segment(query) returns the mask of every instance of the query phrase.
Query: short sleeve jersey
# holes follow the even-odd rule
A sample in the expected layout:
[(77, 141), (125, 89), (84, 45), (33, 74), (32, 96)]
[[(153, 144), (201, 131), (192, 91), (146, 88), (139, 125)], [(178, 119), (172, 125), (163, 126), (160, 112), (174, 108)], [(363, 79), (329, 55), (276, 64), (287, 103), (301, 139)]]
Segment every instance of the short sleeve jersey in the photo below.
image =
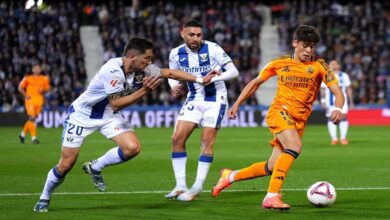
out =
[(314, 59), (304, 63), (295, 61), (291, 56), (284, 56), (268, 63), (260, 72), (258, 76), (264, 81), (275, 75), (278, 77), (278, 83), (276, 96), (269, 110), (278, 109), (282, 109), (284, 110), (296, 119), (306, 121), (311, 112), (313, 103), (316, 99), (318, 93), (322, 82), (323, 82), (329, 87), (338, 83), (337, 79), (329, 68), (323, 59)]

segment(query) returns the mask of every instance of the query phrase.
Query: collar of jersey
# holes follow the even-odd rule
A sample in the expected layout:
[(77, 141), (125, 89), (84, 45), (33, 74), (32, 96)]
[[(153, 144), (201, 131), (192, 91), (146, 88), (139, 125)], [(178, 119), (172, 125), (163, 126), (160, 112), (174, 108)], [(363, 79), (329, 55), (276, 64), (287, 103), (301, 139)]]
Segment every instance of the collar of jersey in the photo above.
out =
[(187, 53), (198, 53), (201, 48), (202, 48), (205, 43), (202, 39), (202, 41), (201, 44), (198, 50), (197, 51), (193, 51), (186, 45), (188, 44), (185, 44), (185, 48)]

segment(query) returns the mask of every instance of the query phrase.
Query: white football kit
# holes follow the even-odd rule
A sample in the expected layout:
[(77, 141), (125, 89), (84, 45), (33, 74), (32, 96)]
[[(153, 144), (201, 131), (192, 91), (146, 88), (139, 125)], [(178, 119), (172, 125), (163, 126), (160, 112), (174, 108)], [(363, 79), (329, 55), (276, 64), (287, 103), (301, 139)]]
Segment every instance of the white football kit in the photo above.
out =
[[(224, 81), (217, 81), (205, 86), (191, 82), (187, 82), (188, 92), (186, 101), (183, 105), (178, 117), (177, 120), (189, 121), (205, 127), (210, 127), (219, 128), (226, 114), (228, 101), (227, 98), (227, 90)], [(194, 52), (192, 51), (184, 44), (183, 44), (171, 50), (169, 57), (169, 65), (170, 69), (178, 69), (188, 73), (197, 77), (202, 77), (212, 70), (225, 67), (225, 66), (233, 61), (231, 59), (220, 46), (215, 43), (208, 41), (204, 41), (198, 51)], [(169, 79), (170, 86), (172, 87), (177, 84), (177, 81)]]
[(119, 112), (113, 112), (108, 100), (107, 95), (122, 92), (124, 96), (131, 94), (139, 89), (143, 87), (143, 78), (146, 76), (160, 76), (160, 71), (139, 71), (128, 75), (124, 74), (122, 58), (113, 58), (105, 63), (94, 77), (85, 91), (73, 102), (68, 111), (68, 114), (65, 120), (62, 138), (62, 145), (68, 147), (80, 147), (85, 137), (97, 130), (98, 130), (108, 139), (126, 131), (131, 131), (132, 129), (128, 123)]
[[(342, 91), (345, 98), (345, 102), (342, 108), (342, 113), (347, 115), (348, 111), (348, 103), (347, 88), (351, 85), (351, 81), (347, 73), (340, 71), (339, 72), (334, 74), (337, 79), (338, 79), (339, 85)], [(332, 92), (329, 90), (323, 82), (321, 85), (322, 88), (326, 88), (325, 93), (325, 103), (327, 107), (326, 113), (326, 117), (330, 117), (332, 111), (335, 106), (335, 97)]]

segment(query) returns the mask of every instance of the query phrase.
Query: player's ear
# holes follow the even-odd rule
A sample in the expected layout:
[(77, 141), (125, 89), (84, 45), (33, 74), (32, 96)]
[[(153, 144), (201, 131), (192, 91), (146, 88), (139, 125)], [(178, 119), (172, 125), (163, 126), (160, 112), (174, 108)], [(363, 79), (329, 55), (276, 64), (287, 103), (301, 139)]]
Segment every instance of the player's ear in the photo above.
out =
[(297, 40), (293, 40), (292, 43), (292, 45), (295, 49), (297, 47), (298, 43), (298, 41)]
[(180, 34), (182, 38), (183, 40), (185, 36), (185, 32), (184, 29), (185, 28), (181, 29)]

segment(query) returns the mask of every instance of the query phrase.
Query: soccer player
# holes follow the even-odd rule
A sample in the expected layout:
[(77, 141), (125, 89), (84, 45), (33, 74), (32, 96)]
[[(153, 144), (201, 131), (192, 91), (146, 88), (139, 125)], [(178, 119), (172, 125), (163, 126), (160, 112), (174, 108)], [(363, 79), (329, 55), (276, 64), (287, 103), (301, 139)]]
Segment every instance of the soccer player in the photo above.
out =
[(37, 212), (47, 212), (50, 200), (53, 190), (63, 182), (66, 175), (71, 169), (76, 162), (79, 151), (84, 139), (90, 134), (98, 129), (106, 138), (115, 142), (117, 146), (111, 149), (98, 159), (87, 162), (83, 165), (83, 170), (90, 175), (96, 188), (101, 191), (105, 191), (106, 189), (101, 172), (105, 167), (122, 163), (131, 159), (137, 155), (140, 151), (140, 142), (128, 123), (118, 111), (134, 103), (142, 97), (149, 91), (155, 89), (160, 83), (160, 78), (172, 78), (180, 80), (201, 83), (209, 83), (215, 72), (213, 71), (203, 77), (197, 77), (177, 70), (161, 69), (151, 64), (153, 53), (153, 43), (146, 39), (133, 37), (129, 40), (125, 47), (123, 57), (111, 59), (101, 67), (99, 71), (91, 81), (86, 91), (79, 96), (71, 105), (64, 123), (64, 128), (62, 138), (62, 145), (61, 158), (58, 164), (51, 169), (48, 173), (46, 182), (42, 193), (39, 200), (34, 209)]
[(225, 169), (221, 170), (221, 177), (212, 191), (212, 195), (215, 197), (225, 188), (229, 186), (234, 182), (265, 176), (271, 175), (268, 190), (261, 207), (268, 209), (273, 209), (288, 210), (290, 206), (282, 201), (280, 191), (290, 168), (294, 161), (301, 152), (302, 144), (301, 140), (307, 120), (312, 110), (312, 103), (315, 101), (322, 82), (324, 82), (335, 96), (335, 106), (331, 114), (330, 119), (333, 123), (337, 124), (341, 121), (342, 115), (341, 108), (344, 103), (344, 99), (343, 94), (333, 73), (322, 59), (318, 59), (314, 57), (315, 46), (319, 41), (319, 35), (317, 31), (313, 26), (301, 25), (295, 31), (293, 36), (292, 45), (294, 49), (294, 53), (290, 56), (281, 57), (270, 62), (262, 69), (257, 77), (247, 84), (236, 101), (228, 112), (230, 118), (235, 118), (241, 104), (257, 90), (259, 86), (272, 76), (278, 75), (278, 84), (277, 93), (272, 105), (270, 107), (266, 119), (270, 130), (275, 137), (270, 143), (273, 148), (273, 152), (268, 161), (259, 162), (245, 168), (233, 171), (229, 169)]
[(38, 63), (32, 66), (32, 74), (25, 76), (22, 80), (19, 85), (19, 91), (24, 97), (26, 110), (28, 117), (27, 121), (25, 123), (22, 131), (19, 135), (20, 142), (23, 144), (25, 141), (25, 136), (29, 131), (30, 133), (33, 144), (39, 144), (39, 140), (37, 138), (37, 129), (35, 124), (35, 120), (39, 115), (41, 113), (42, 107), (44, 103), (44, 94), (50, 90), (50, 83), (48, 77), (42, 74), (41, 67)]
[(328, 88), (327, 90), (325, 83), (321, 85), (321, 103), (322, 107), (326, 110), (326, 117), (329, 119), (327, 124), (329, 133), (332, 139), (331, 145), (335, 145), (339, 143), (339, 139), (337, 137), (337, 126), (340, 130), (340, 141), (342, 145), (348, 145), (347, 135), (349, 124), (347, 119), (348, 107), (348, 102), (351, 108), (355, 107), (354, 106), (353, 101), (353, 94), (351, 85), (351, 81), (347, 73), (340, 71), (340, 65), (337, 60), (333, 60), (329, 63), (329, 67), (333, 72), (338, 80), (340, 88), (341, 88), (344, 96), (346, 100), (342, 109), (343, 118), (338, 126), (331, 122), (330, 118), (329, 118), (332, 111), (335, 106), (335, 98)]
[[(238, 76), (238, 71), (231, 59), (220, 46), (215, 43), (203, 40), (202, 24), (195, 20), (192, 20), (185, 23), (181, 32), (184, 43), (171, 51), (169, 58), (169, 65), (171, 69), (180, 69), (193, 75), (198, 76), (202, 76), (214, 69), (222, 70), (221, 74), (211, 79), (211, 83), (204, 86), (187, 81), (188, 92), (186, 101), (183, 105), (178, 117), (172, 137), (172, 153), (171, 158), (176, 181), (176, 185), (172, 191), (164, 197), (168, 199), (172, 199), (176, 198), (180, 201), (190, 201), (196, 198), (202, 190), (204, 182), (206, 178), (211, 164), (213, 160), (214, 146), (217, 134), (227, 110), (227, 92), (224, 81), (232, 79)], [(189, 191), (186, 184), (186, 166), (187, 156), (185, 143), (194, 130), (198, 125), (203, 127), (200, 146), (201, 152), (199, 158), (196, 179)], [(174, 95), (180, 94), (184, 86), (177, 81), (169, 80)]]

